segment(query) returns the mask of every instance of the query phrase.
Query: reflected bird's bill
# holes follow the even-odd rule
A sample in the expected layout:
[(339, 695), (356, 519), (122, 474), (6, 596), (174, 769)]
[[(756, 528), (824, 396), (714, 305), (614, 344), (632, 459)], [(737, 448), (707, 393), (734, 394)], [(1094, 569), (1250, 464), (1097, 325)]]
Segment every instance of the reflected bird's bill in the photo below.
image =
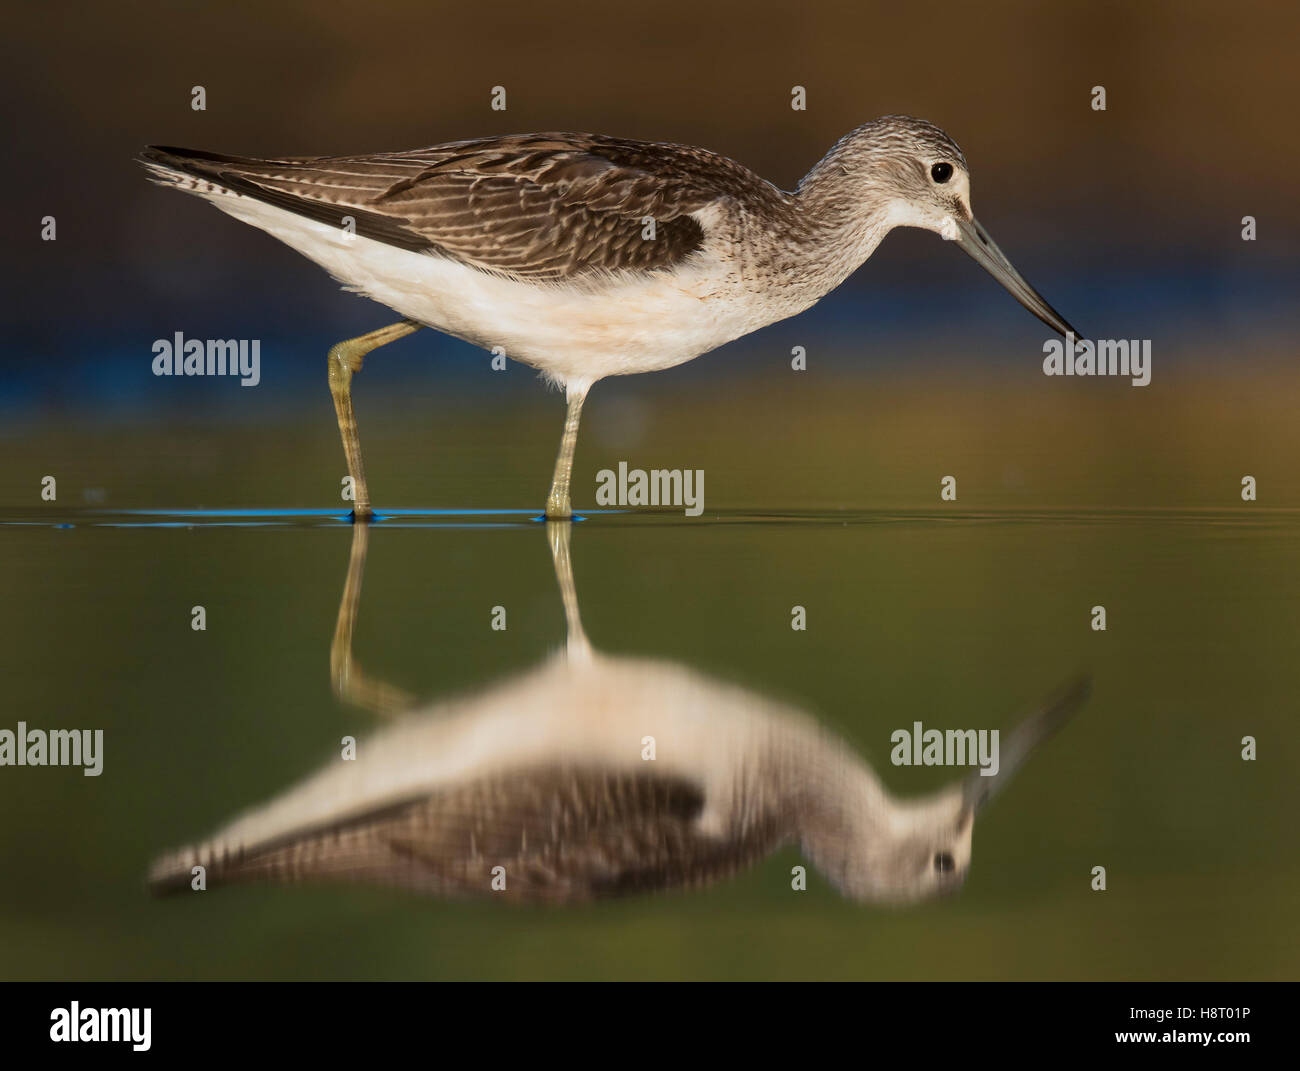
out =
[(957, 244), (1005, 287), (1021, 305), (1054, 330), (1064, 336), (1072, 335), (1077, 339), (1084, 337), (1065, 321), (1017, 271), (977, 220), (957, 220), (959, 234)]
[(1001, 766), (996, 776), (984, 777), (978, 771), (967, 778), (963, 786), (963, 793), (967, 807), (977, 812), (1005, 787), (1032, 754), (1067, 723), (1091, 695), (1091, 675), (1081, 674), (1049, 696), (1011, 732), (1001, 749)]

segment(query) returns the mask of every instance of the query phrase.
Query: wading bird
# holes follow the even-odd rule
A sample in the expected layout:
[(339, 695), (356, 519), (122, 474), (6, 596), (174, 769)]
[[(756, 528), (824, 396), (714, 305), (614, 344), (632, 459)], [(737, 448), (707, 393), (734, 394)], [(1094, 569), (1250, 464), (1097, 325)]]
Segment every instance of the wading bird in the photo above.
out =
[(149, 147), (141, 157), (155, 181), (204, 197), (224, 211), (280, 239), (329, 271), (345, 287), (394, 309), (404, 320), (334, 346), (328, 353), (328, 377), (360, 520), (372, 516), (351, 395), (351, 379), (373, 349), (428, 326), (534, 366), (566, 392), (567, 414), (546, 509), (547, 518), (571, 517), (570, 478), (581, 410), (590, 387), (603, 377), (668, 369), (811, 306), (861, 266), (894, 227), (920, 227), (954, 240), (1043, 322), (1064, 335), (1074, 331), (1018, 273), (971, 214), (968, 164), (956, 142), (934, 125), (914, 118), (889, 115), (861, 126), (840, 140), (791, 192), (783, 191), (727, 157), (693, 147), (569, 133), (492, 137), (403, 152), (353, 156), (251, 158), (164, 147)]
[[(159, 893), (188, 891), (201, 865), (209, 890), (229, 883), (339, 880), (394, 886), (425, 894), (558, 904), (708, 885), (748, 867), (782, 846), (798, 845), (803, 854), (845, 897), (864, 902), (909, 903), (956, 890), (967, 876), (975, 817), (1041, 743), (1061, 726), (1085, 700), (1089, 683), (1082, 677), (1052, 695), (1005, 738), (996, 776), (972, 771), (965, 779), (927, 798), (897, 799), (848, 745), (806, 714), (754, 692), (667, 661), (602, 654), (591, 647), (582, 629), (569, 554), (570, 524), (551, 521), (548, 531), (568, 625), (568, 646), (528, 673), (409, 715), (359, 743), (355, 760), (333, 759), (308, 779), (217, 831), (207, 841), (161, 857), (150, 871), (150, 885)], [(334, 688), (345, 699), (390, 714), (405, 706), (401, 693), (366, 676), (350, 652), (370, 529), (358, 524), (332, 649)]]

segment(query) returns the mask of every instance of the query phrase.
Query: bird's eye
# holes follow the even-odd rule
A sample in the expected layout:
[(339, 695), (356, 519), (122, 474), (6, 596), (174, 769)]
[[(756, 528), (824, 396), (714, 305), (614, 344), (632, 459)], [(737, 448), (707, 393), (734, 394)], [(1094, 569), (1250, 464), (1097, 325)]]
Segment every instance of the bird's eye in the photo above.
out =
[(930, 172), (933, 180), (939, 184), (946, 183), (951, 177), (953, 173), (953, 168), (951, 164), (946, 162), (942, 162), (933, 164)]
[(946, 873), (953, 871), (955, 868), (955, 862), (952, 855), (946, 852), (935, 853), (933, 861), (934, 868), (937, 872)]

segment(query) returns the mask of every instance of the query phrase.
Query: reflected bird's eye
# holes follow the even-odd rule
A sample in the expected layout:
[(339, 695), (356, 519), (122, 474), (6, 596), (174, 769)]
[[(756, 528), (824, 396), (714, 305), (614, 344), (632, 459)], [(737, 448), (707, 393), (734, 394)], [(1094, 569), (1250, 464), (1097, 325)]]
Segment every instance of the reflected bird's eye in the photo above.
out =
[(933, 861), (934, 868), (937, 872), (944, 873), (951, 872), (955, 867), (955, 862), (952, 855), (946, 852), (935, 853)]
[(931, 171), (931, 176), (936, 183), (942, 184), (947, 182), (952, 175), (953, 171), (952, 165), (945, 162), (933, 164)]

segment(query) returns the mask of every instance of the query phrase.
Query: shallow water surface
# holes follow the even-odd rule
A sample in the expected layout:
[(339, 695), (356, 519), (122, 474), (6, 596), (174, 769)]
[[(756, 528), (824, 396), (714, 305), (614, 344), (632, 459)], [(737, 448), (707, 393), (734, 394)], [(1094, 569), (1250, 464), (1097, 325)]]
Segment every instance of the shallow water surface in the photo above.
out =
[[(705, 888), (563, 907), (436, 899), (384, 887), (251, 884), (156, 900), (145, 891), (146, 870), (158, 853), (196, 840), (336, 758), (344, 735), (366, 744), (384, 719), (339, 700), (331, 689), (330, 657), (354, 530), (332, 511), (8, 511), (0, 531), (5, 557), (7, 726), (104, 729), (104, 770), (97, 778), (66, 768), (8, 768), (0, 779), (4, 868), (0, 873), (0, 971), (12, 978), (1286, 978), (1300, 966), (1293, 911), (1300, 889), (1294, 842), (1300, 531), (1294, 512), (1185, 510), (710, 512), (708, 514), (689, 523), (679, 515), (591, 513), (572, 527), (572, 566), (583, 625), (597, 651), (665, 660), (804, 710), (865, 759), (894, 794), (926, 793), (954, 780), (953, 770), (890, 765), (890, 734), (919, 720), (929, 727), (1009, 727), (1044, 694), (1080, 669), (1094, 674), (1092, 700), (977, 820), (969, 878), (958, 895), (902, 909), (852, 904), (811, 867), (806, 893), (791, 890), (791, 867), (807, 863), (796, 844)], [(366, 676), (426, 701), (478, 694), (539, 664), (565, 645), (565, 618), (545, 529), (528, 509), (497, 512), (395, 512), (371, 529), (352, 649)], [(1258, 740), (1258, 760), (1241, 760), (1243, 736)], [(1093, 606), (1106, 606), (1107, 631), (1091, 628)], [(1090, 889), (1095, 866), (1106, 867), (1107, 890)], [(792, 630), (792, 607), (805, 607), (807, 630)], [(192, 607), (202, 605), (207, 630), (192, 629)]]

